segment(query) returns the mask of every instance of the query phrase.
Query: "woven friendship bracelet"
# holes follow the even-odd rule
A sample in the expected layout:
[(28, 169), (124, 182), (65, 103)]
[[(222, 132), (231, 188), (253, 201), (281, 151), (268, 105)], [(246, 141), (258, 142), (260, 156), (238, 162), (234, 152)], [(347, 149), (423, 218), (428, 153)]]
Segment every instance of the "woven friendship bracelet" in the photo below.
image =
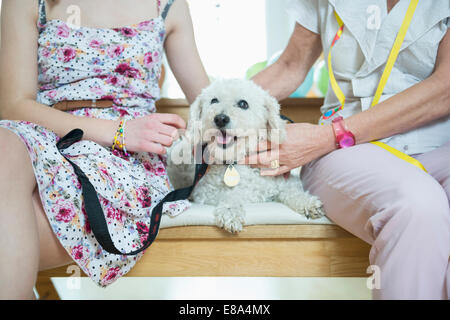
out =
[(116, 148), (117, 148), (123, 151), (126, 156), (128, 156), (129, 155), (127, 151), (126, 152), (125, 139), (125, 129), (126, 121), (128, 120), (121, 120), (119, 124), (119, 126), (114, 137), (114, 141), (112, 147), (113, 152)]

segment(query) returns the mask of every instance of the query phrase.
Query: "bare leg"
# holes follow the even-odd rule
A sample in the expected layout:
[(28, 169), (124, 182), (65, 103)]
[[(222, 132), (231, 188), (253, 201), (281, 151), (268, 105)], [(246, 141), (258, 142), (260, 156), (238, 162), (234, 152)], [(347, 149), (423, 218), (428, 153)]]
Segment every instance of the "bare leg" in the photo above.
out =
[(50, 269), (65, 265), (74, 261), (60, 243), (58, 239), (52, 230), (43, 208), (37, 188), (33, 193), (32, 199), (38, 228), (39, 236), (40, 257), (39, 264), (39, 271)]
[(44, 221), (42, 206), (32, 196), (36, 186), (36, 181), (28, 152), (24, 144), (17, 135), (5, 129), (0, 128), (0, 251), (1, 261), (0, 266), (0, 299), (32, 299), (34, 295), (32, 290), (35, 283), (39, 265), (47, 266), (46, 262), (40, 260), (40, 245), (43, 249), (42, 258), (55, 258), (52, 262), (58, 261), (58, 253), (61, 249), (55, 252), (55, 243), (49, 240), (53, 235), (48, 222)]
[(31, 196), (36, 184), (33, 170), (28, 153), (23, 143), (15, 134), (4, 129), (0, 129), (0, 204), (0, 255), (2, 259), (0, 266), (0, 299), (29, 299), (33, 297), (32, 289), (36, 279), (39, 261), (39, 237)]

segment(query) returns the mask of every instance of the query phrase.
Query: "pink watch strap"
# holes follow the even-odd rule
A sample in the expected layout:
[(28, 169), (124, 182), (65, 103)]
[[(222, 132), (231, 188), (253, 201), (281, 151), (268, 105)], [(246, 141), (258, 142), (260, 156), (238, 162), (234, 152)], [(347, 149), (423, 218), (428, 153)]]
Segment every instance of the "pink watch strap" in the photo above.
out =
[(343, 117), (340, 116), (332, 120), (332, 126), (334, 131), (336, 142), (336, 146), (339, 148), (346, 148), (355, 145), (355, 138), (351, 131), (347, 129), (343, 120)]
[(332, 120), (332, 124), (334, 132), (336, 137), (340, 136), (346, 132), (347, 132), (342, 116), (340, 116)]

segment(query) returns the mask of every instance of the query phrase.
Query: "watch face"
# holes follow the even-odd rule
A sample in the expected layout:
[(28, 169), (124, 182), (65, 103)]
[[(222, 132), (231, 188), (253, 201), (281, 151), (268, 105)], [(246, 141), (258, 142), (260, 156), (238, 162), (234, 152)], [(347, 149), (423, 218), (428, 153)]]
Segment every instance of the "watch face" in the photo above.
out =
[(343, 148), (354, 146), (355, 142), (353, 137), (349, 135), (345, 135), (339, 142), (339, 143), (342, 149)]

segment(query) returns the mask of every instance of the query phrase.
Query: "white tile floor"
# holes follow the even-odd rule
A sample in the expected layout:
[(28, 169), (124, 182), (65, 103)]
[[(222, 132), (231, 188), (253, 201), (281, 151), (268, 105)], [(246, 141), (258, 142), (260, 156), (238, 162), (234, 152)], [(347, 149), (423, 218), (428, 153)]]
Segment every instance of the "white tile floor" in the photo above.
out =
[(366, 278), (299, 278), (223, 277), (189, 277), (167, 278), (122, 278), (105, 289), (98, 287), (89, 278), (71, 278), (52, 278), (53, 283), (62, 299), (99, 299), (103, 300), (118, 299), (187, 299), (191, 300), (242, 299), (253, 299), (257, 300), (274, 299), (284, 299), (371, 299), (371, 293), (366, 284)]

